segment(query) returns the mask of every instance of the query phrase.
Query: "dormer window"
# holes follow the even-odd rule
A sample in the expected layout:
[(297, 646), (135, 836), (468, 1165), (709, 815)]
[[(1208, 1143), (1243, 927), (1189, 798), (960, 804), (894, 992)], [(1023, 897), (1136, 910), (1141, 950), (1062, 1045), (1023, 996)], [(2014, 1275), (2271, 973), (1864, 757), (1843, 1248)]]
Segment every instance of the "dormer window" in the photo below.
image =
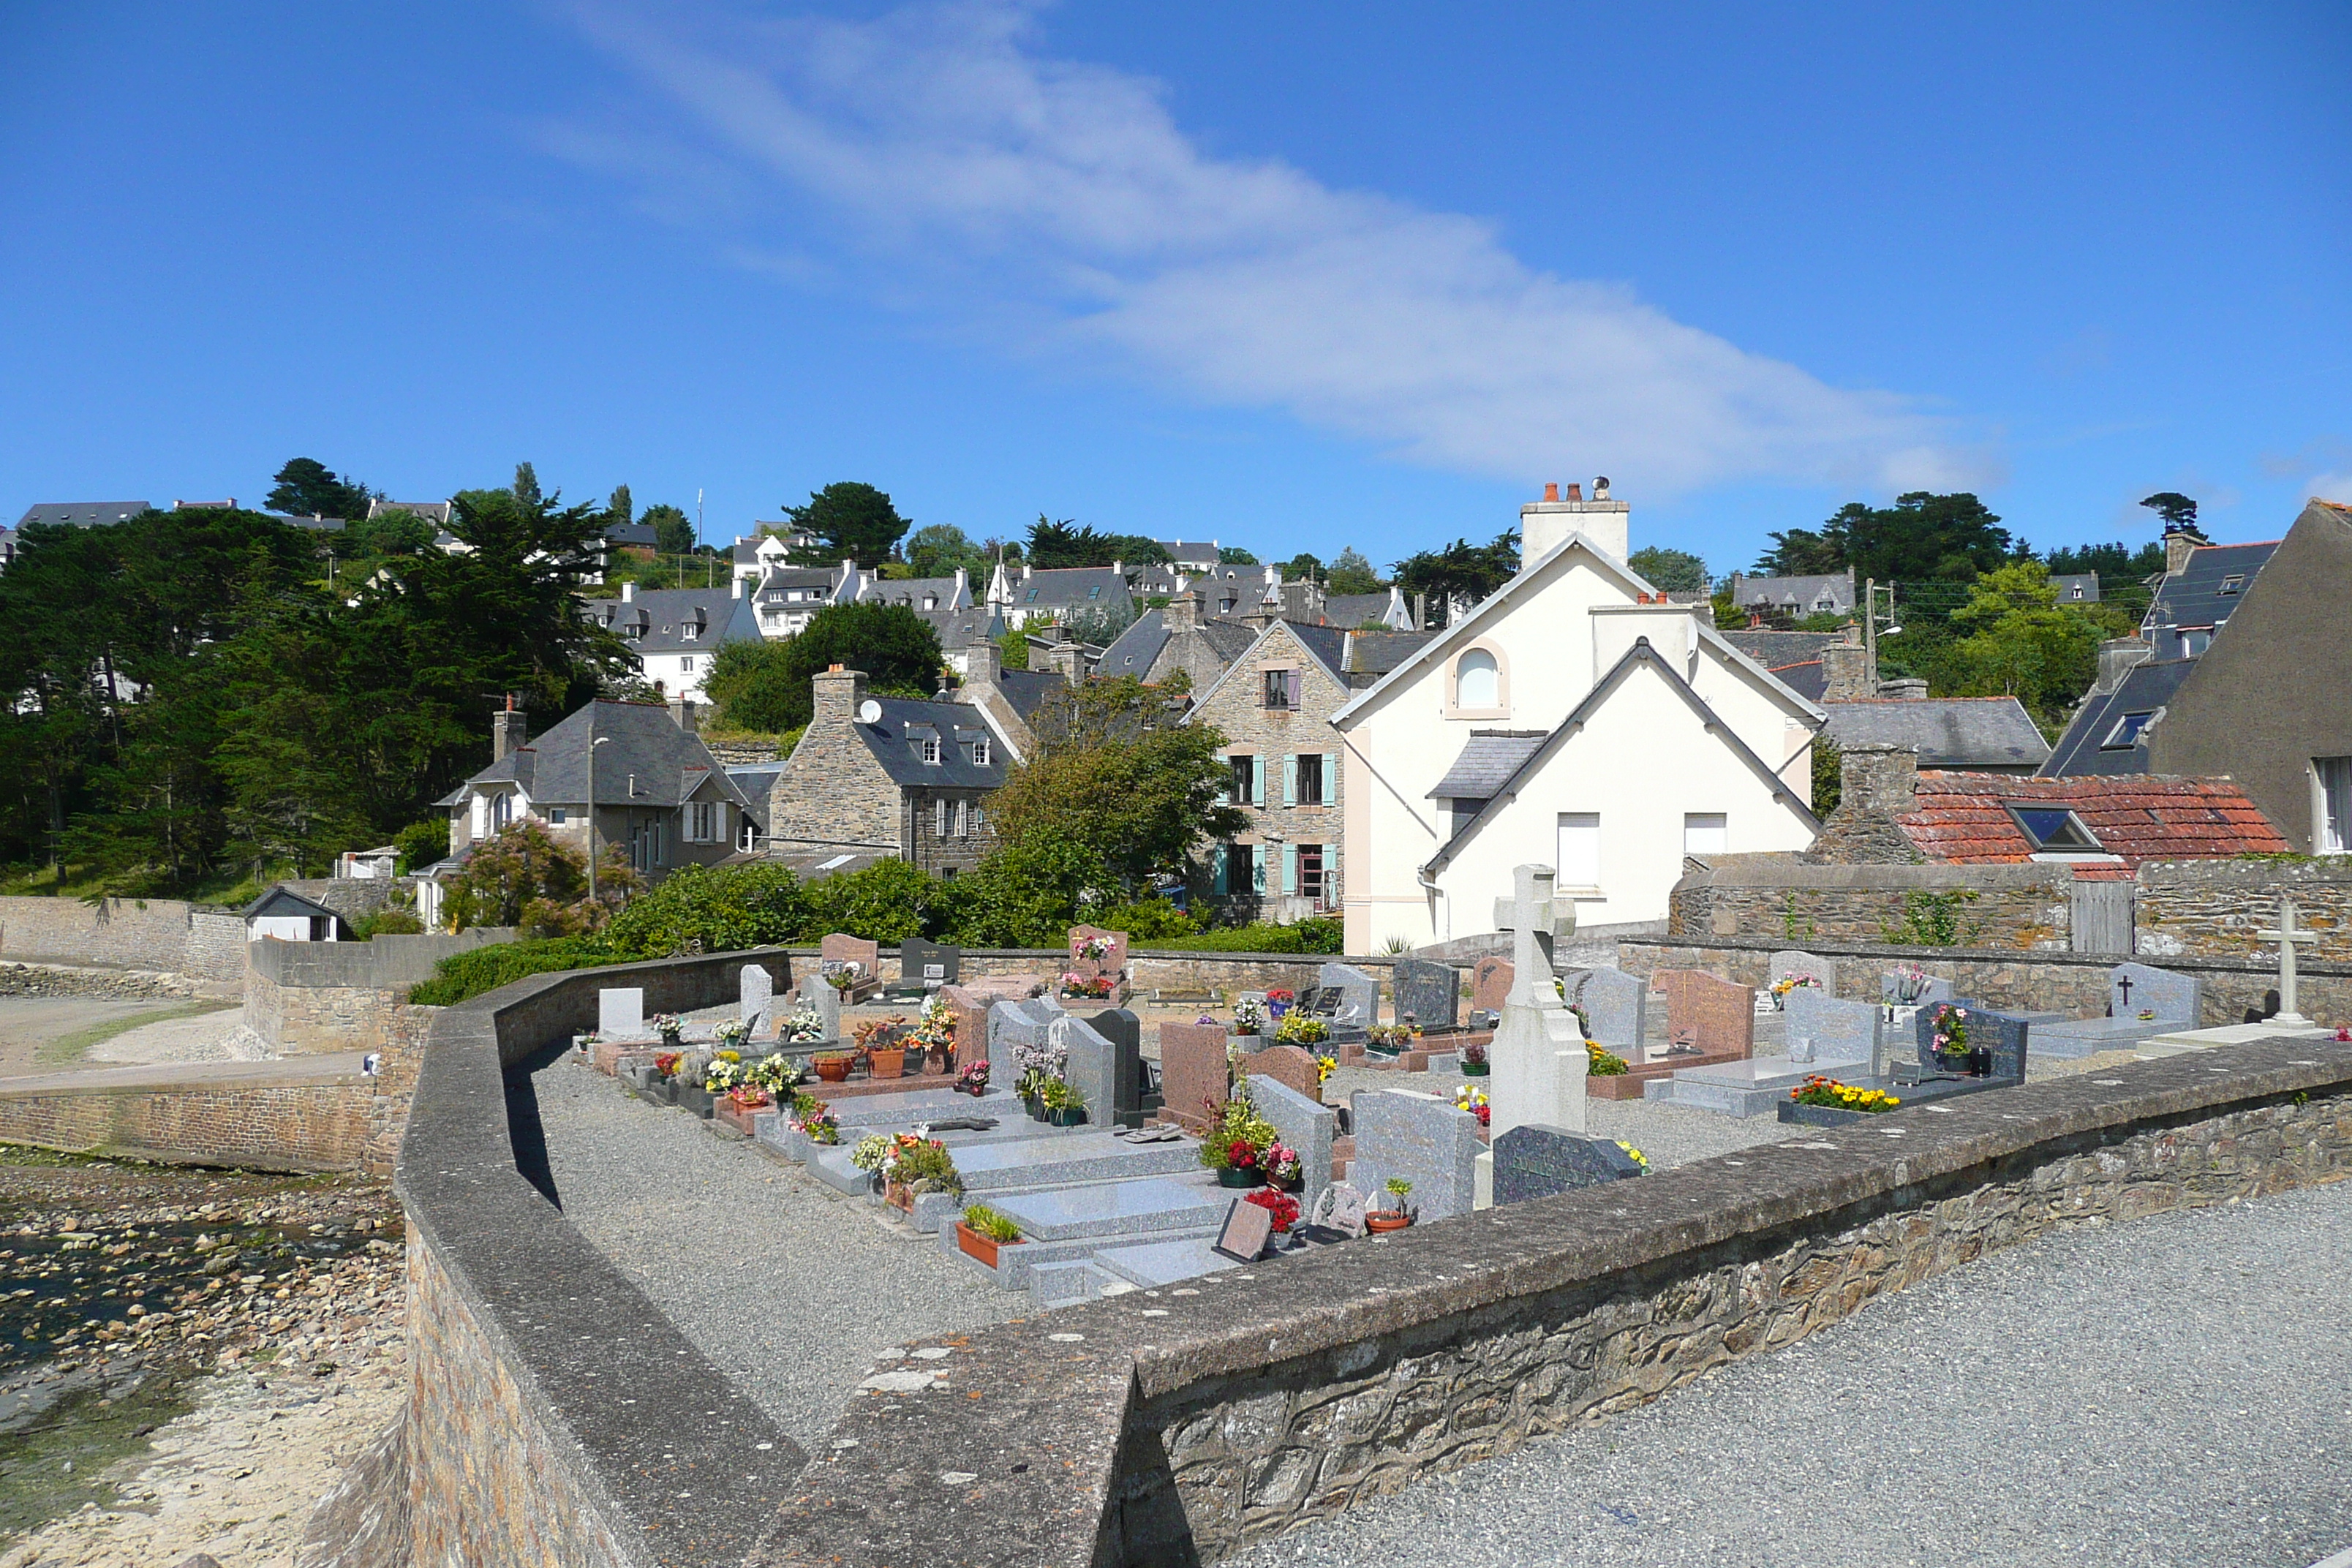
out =
[(2234, 596), (2241, 593), (2246, 581), (2243, 574), (2225, 575), (2217, 590), (2217, 596)]
[(984, 738), (974, 740), (972, 746), (972, 762), (976, 767), (990, 767), (992, 755), (990, 742)]
[(929, 737), (920, 742), (921, 758), (926, 764), (936, 765), (940, 763), (941, 755), (940, 742), (935, 737)]
[(2154, 710), (2126, 713), (2117, 721), (2101, 744), (2101, 751), (2130, 750), (2154, 716)]

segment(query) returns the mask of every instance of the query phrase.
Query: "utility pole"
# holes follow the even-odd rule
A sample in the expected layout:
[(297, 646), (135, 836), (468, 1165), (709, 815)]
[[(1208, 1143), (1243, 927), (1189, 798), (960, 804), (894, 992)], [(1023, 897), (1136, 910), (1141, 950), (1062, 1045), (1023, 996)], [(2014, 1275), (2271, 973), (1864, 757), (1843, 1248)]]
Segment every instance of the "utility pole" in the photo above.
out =
[(596, 748), (609, 742), (609, 738), (599, 738), (594, 735), (596, 700), (592, 698), (590, 705), (589, 739), (587, 749), (586, 830), (589, 900), (593, 906), (597, 900), (597, 870), (595, 763)]
[(1870, 693), (1874, 696), (1877, 690), (1877, 666), (1875, 595), (1874, 579), (1865, 579), (1864, 645), (1865, 648), (1865, 679)]

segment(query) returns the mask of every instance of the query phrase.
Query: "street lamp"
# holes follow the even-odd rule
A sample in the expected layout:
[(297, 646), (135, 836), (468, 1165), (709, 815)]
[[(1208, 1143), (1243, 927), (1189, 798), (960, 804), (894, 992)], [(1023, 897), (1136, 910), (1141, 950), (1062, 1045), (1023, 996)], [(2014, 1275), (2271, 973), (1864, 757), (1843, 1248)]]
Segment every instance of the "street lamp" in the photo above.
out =
[(587, 824), (588, 895), (592, 905), (597, 901), (597, 869), (595, 773), (595, 749), (611, 742), (609, 737), (593, 736), (594, 701), (592, 698), (590, 725), (591, 739), (587, 750)]

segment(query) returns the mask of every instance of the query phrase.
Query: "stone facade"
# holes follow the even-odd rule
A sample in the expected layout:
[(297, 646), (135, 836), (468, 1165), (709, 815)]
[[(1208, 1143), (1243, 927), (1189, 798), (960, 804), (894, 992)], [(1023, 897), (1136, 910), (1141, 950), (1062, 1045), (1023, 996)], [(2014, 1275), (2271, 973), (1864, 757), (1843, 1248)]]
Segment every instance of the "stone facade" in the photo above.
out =
[[(1232, 878), (1217, 890), (1244, 906), (1234, 912), (1289, 918), (1339, 908), (1342, 880), (1344, 746), (1328, 720), (1351, 695), (1344, 681), (1328, 671), (1286, 622), (1275, 622), (1201, 699), (1191, 721), (1214, 726), (1227, 739), (1224, 756), (1253, 759), (1254, 798), (1231, 802), (1247, 816), (1250, 826), (1234, 841), (1252, 848), (1254, 868), (1262, 858), (1265, 868), (1244, 888)], [(1296, 703), (1291, 706), (1267, 706), (1267, 671), (1296, 673)], [(1302, 780), (1299, 759), (1303, 757), (1311, 781)], [(1319, 859), (1319, 877), (1309, 870)]]
[(1914, 810), (1918, 762), (1915, 749), (1882, 743), (1864, 743), (1841, 750), (1841, 798), (1805, 858), (1824, 864), (1917, 864), (1925, 859), (1894, 820)]
[(2063, 865), (1945, 866), (1867, 864), (1815, 865), (1780, 856), (1727, 857), (1683, 878), (1671, 894), (1667, 933), (1700, 942), (1714, 937), (1774, 937), (1781, 946), (1815, 944), (1819, 941), (1884, 942), (1924, 900), (1945, 901), (1972, 946), (2065, 950), (2070, 941), (2072, 869)]
[(854, 731), (856, 711), (867, 696), (865, 673), (837, 669), (815, 676), (814, 717), (771, 788), (768, 831), (771, 845), (861, 845), (891, 851), (899, 847), (900, 822), (899, 789)]

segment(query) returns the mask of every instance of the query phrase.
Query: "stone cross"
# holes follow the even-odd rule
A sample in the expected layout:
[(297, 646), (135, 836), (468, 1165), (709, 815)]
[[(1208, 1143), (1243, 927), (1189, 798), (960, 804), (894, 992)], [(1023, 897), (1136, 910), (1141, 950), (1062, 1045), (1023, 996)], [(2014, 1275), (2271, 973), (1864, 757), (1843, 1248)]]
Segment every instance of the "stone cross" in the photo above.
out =
[(1554, 898), (1555, 871), (1545, 865), (1522, 865), (1514, 869), (1515, 895), (1508, 906), (1497, 906), (1498, 923), (1514, 933), (1516, 973), (1491, 1047), (1492, 1136), (1497, 1138), (1515, 1126), (1543, 1123), (1581, 1134), (1585, 1130), (1586, 1079), (1591, 1063), (1580, 1026), (1556, 990), (1548, 946), (1559, 933), (1574, 931), (1572, 903)]
[(2255, 933), (2264, 942), (2275, 942), (2279, 947), (2279, 984), (2280, 1010), (2268, 1022), (2296, 1027), (2310, 1027), (2311, 1023), (2298, 1013), (2297, 979), (2295, 944), (2317, 941), (2317, 933), (2296, 927), (2294, 921), (2295, 909), (2292, 900), (2282, 896), (2279, 901), (2278, 927)]

